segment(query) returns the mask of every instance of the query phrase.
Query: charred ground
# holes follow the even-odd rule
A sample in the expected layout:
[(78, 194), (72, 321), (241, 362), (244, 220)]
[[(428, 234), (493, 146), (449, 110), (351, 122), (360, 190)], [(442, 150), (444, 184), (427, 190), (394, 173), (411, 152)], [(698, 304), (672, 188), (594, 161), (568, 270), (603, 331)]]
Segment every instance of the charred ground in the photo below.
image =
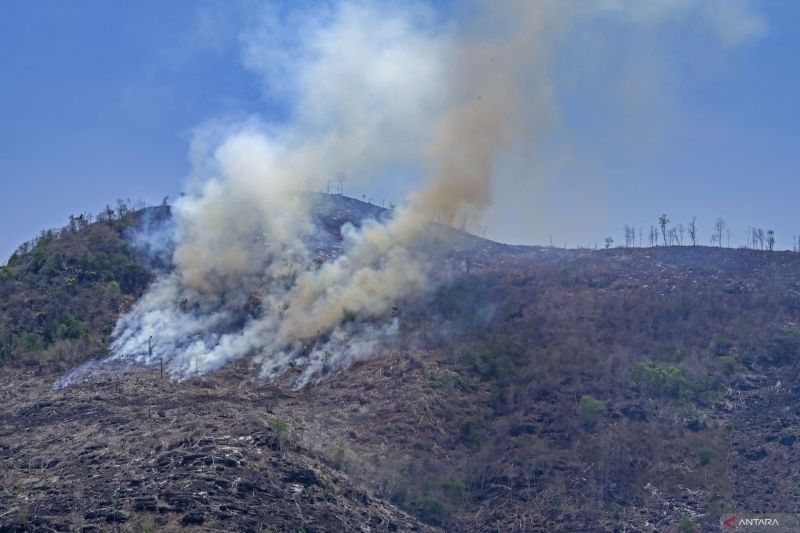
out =
[[(103, 221), (39, 242), (10, 261), (0, 288), (4, 297), (1, 327), (12, 333), (0, 388), (4, 408), (0, 416), (0, 461), (3, 465), (0, 524), (13, 530), (79, 527), (249, 529), (467, 528), (477, 530), (702, 530), (716, 526), (723, 511), (798, 513), (799, 494), (790, 481), (797, 468), (798, 357), (800, 349), (800, 254), (684, 247), (592, 251), (504, 246), (453, 232), (438, 258), (452, 277), (424, 297), (399, 304), (401, 348), (367, 361), (321, 384), (298, 391), (257, 380), (246, 361), (180, 384), (162, 383), (153, 369), (138, 369), (115, 379), (54, 392), (49, 387), (62, 370), (92, 352), (76, 349), (61, 362), (54, 346), (103, 345), (103, 330), (145, 288), (149, 275), (123, 238), (129, 221)], [(342, 223), (387, 215), (385, 210), (347, 198), (320, 196), (316, 212), (333, 241)], [(50, 339), (40, 309), (57, 301), (85, 325), (75, 338)], [(103, 250), (127, 259), (97, 279), (82, 276), (81, 258)], [(115, 280), (121, 287), (113, 307), (87, 306), (85, 299)], [(34, 336), (45, 344), (22, 350), (23, 336)], [(75, 293), (65, 285), (74, 268)], [(122, 279), (138, 280), (124, 290)]]

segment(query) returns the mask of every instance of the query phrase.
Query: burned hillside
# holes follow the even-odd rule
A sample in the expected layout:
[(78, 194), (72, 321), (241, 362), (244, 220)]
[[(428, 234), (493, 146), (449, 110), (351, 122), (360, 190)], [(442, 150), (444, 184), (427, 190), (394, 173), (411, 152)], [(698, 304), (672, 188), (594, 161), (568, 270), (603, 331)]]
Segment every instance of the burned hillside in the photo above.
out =
[[(160, 379), (158, 366), (136, 366), (101, 381), (50, 391), (63, 370), (28, 357), (31, 367), (5, 366), (0, 442), (4, 472), (0, 519), (5, 526), (69, 527), (114, 524), (124, 529), (194, 527), (256, 527), (282, 508), (284, 524), (322, 529), (368, 526), (376, 530), (423, 528), (625, 530), (716, 527), (721, 513), (740, 508), (792, 513), (797, 502), (787, 473), (796, 459), (795, 411), (800, 309), (800, 255), (698, 247), (595, 250), (509, 247), (467, 236), (437, 245), (446, 278), (430, 290), (389, 310), (398, 327), (391, 344), (316, 384), (293, 390), (299, 366), (274, 381), (263, 379), (249, 357), (231, 362), (215, 372), (178, 383)], [(327, 204), (331, 243), (343, 221), (358, 223), (361, 212), (380, 217), (386, 211), (348, 198), (319, 196)], [(21, 278), (24, 261), (11, 266)], [(292, 470), (312, 474), (293, 478)]]

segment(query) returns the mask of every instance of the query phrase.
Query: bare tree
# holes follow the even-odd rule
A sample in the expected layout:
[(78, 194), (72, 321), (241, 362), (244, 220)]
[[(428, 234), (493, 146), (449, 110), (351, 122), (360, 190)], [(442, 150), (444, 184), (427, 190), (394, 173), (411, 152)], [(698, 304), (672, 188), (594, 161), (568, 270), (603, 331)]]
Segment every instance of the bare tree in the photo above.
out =
[(723, 247), (723, 233), (727, 226), (725, 222), (720, 216), (715, 223), (714, 227), (716, 240), (715, 238), (716, 243), (719, 247)]
[(632, 225), (628, 225), (626, 224), (624, 228), (625, 234), (625, 247), (636, 247), (636, 227)]
[(766, 233), (763, 229), (764, 228), (758, 228), (756, 234), (757, 234), (757, 238), (760, 250), (764, 250)]
[(346, 180), (346, 174), (339, 172), (334, 179), (334, 181), (338, 187), (337, 186), (338, 191), (336, 191), (336, 194), (343, 196), (343, 190), (344, 184)]
[(666, 214), (662, 214), (662, 215), (659, 219), (659, 224), (660, 226), (665, 247), (668, 245), (667, 240), (667, 226), (670, 221)]
[(678, 233), (677, 228), (674, 227), (670, 228), (668, 232), (669, 238), (669, 243), (670, 245), (674, 245), (678, 244)]
[(683, 225), (684, 224), (679, 224), (677, 228), (678, 232), (679, 239), (679, 243), (682, 247), (683, 243), (685, 234), (686, 231)]
[(131, 211), (130, 199), (122, 200), (124, 199), (117, 199), (117, 208), (116, 210), (117, 218), (121, 220), (123, 218)]
[(697, 231), (696, 218), (698, 217), (693, 217), (691, 221), (688, 226), (688, 231), (692, 244), (692, 246), (696, 246), (697, 242)]

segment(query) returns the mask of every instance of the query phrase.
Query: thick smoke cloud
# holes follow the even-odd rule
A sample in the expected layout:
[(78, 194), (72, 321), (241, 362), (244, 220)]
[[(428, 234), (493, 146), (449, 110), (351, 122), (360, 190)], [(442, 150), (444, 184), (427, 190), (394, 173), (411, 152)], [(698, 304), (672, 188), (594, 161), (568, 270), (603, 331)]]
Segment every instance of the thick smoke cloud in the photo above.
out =
[[(175, 271), (157, 281), (131, 312), (118, 322), (111, 347), (114, 359), (131, 360), (152, 364), (164, 357), (170, 372), (178, 378), (214, 370), (230, 360), (253, 354), (266, 376), (275, 377), (290, 368), (304, 368), (298, 386), (375, 352), (378, 341), (385, 346), (398, 327), (390, 312), (397, 301), (422, 291), (430, 284), (428, 260), (412, 247), (429, 221), (414, 207), (398, 208), (387, 222), (369, 221), (358, 229), (348, 225), (341, 231), (341, 255), (320, 260), (316, 242), (320, 230), (313, 225), (307, 190), (319, 190), (337, 173), (347, 173), (348, 180), (366, 182), (393, 165), (419, 165), (432, 136), (425, 134), (447, 104), (447, 62), (454, 49), (453, 38), (434, 23), (431, 12), (421, 8), (396, 13), (356, 4), (343, 4), (323, 17), (304, 22), (307, 37), (300, 43), (280, 45), (294, 49), (284, 65), (264, 47), (270, 38), (255, 31), (248, 33), (246, 57), (271, 58), (265, 80), (279, 95), (284, 89), (294, 95), (288, 121), (276, 127), (253, 119), (243, 124), (212, 124), (199, 130), (191, 154), (195, 170), (189, 193), (172, 208), (176, 223)], [(149, 337), (154, 339), (153, 355), (146, 353)], [(277, 87), (271, 77), (277, 76), (283, 86)]]
[[(212, 371), (231, 361), (251, 354), (265, 377), (274, 378), (291, 369), (299, 369), (298, 387), (317, 380), (389, 345), (399, 325), (390, 313), (397, 302), (423, 292), (437, 281), (431, 261), (416, 245), (434, 221), (475, 229), (492, 200), (493, 178), (504, 154), (531, 146), (541, 134), (537, 110), (554, 108), (548, 69), (552, 48), (574, 22), (597, 16), (619, 16), (638, 24), (654, 24), (673, 15), (702, 10), (725, 40), (733, 43), (764, 31), (744, 3), (737, 3), (736, 15), (725, 15), (701, 2), (629, 2), (621, 0), (592, 3), (511, 0), (503, 2), (475, 2), (464, 8), (470, 19), (444, 20), (425, 4), (341, 2), (329, 7), (287, 12), (265, 9), (255, 16), (257, 23), (242, 34), (245, 66), (262, 76), (268, 100), (288, 108), (286, 119), (266, 124), (255, 117), (243, 122), (215, 122), (198, 129), (190, 154), (194, 169), (187, 193), (173, 208), (175, 225), (168, 242), (174, 242), (174, 271), (161, 275), (132, 310), (118, 321), (111, 346), (112, 360), (155, 364), (163, 358), (171, 375), (179, 379)], [(373, 184), (390, 176), (393, 168), (405, 168), (419, 186), (388, 220), (343, 227), (341, 237), (325, 243), (312, 217), (312, 196), (300, 191), (321, 190), (335, 174), (345, 173), (349, 184)], [(334, 258), (323, 251), (332, 247), (340, 252)], [(147, 351), (149, 338), (154, 340), (152, 354)]]

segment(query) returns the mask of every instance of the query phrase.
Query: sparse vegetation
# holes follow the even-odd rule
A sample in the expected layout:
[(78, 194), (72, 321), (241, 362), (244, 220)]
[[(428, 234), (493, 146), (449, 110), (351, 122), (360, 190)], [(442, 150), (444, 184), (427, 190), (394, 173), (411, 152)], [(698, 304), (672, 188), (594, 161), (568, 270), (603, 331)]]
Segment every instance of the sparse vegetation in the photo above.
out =
[(590, 395), (583, 395), (578, 405), (578, 411), (582, 417), (588, 421), (595, 422), (602, 414), (606, 408), (605, 402), (601, 401)]
[[(244, 411), (261, 425), (243, 429), (243, 442), (257, 443), (263, 453), (238, 459), (215, 454), (209, 467), (259, 473), (257, 480), (271, 479), (263, 473), (291, 461), (323, 461), (325, 475), (304, 466), (284, 475), (322, 498), (341, 498), (345, 477), (372, 491), (368, 498), (381, 498), (442, 529), (480, 529), (508, 523), (520, 530), (552, 527), (569, 514), (572, 527), (610, 530), (617, 523), (674, 527), (690, 513), (696, 531), (708, 526), (699, 516), (714, 516), (747, 497), (730, 473), (734, 461), (760, 467), (777, 446), (789, 449), (796, 438), (774, 420), (794, 416), (782, 410), (792, 388), (779, 383), (800, 355), (797, 255), (682, 247), (681, 225), (652, 228), (651, 238), (672, 245), (651, 250), (633, 250), (634, 228), (627, 227), (627, 247), (606, 252), (510, 249), (478, 242), (441, 261), (454, 266), (455, 278), (418, 301), (405, 301), (400, 305), (398, 345), (387, 356), (363, 363), (312, 389), (276, 395), (274, 385), (261, 384), (237, 366), (189, 384), (129, 387), (125, 381), (102, 385), (91, 408), (111, 411), (105, 418), (117, 425), (119, 406), (130, 400), (148, 407), (148, 415), (135, 423), (160, 428), (159, 405), (179, 391), (192, 391), (187, 400), (204, 414), (187, 411), (183, 439), (165, 438), (152, 446), (170, 473), (181, 466), (168, 453), (194, 454), (213, 433), (228, 435), (230, 418)], [(135, 301), (137, 282), (130, 264), (117, 271), (102, 262), (138, 260), (124, 244), (117, 221), (100, 220), (72, 233), (53, 235), (19, 251), (4, 269), (12, 273), (0, 285), (9, 296), (0, 312), (0, 357), (13, 362), (66, 361), (102, 346), (118, 313)], [(760, 426), (775, 425), (769, 444), (752, 444), (738, 417), (759, 417)], [(50, 470), (31, 460), (43, 439), (17, 463), (29, 480)], [(257, 482), (248, 477), (245, 483), (213, 488), (217, 495), (233, 491), (254, 502)], [(45, 428), (49, 411), (66, 409), (63, 396), (52, 407), (37, 410), (37, 427)], [(10, 405), (17, 418), (5, 425), (21, 424), (27, 402)], [(84, 265), (83, 258), (98, 253), (88, 239), (95, 233), (104, 253)], [(18, 295), (32, 287), (42, 293), (29, 303)], [(90, 294), (103, 313), (82, 310)], [(120, 494), (118, 508), (127, 512), (131, 503)], [(693, 244), (694, 223), (684, 230)], [(117, 386), (127, 392), (108, 400)], [(301, 507), (312, 500), (296, 496)], [(181, 420), (166, 412), (169, 423)], [(461, 268), (468, 254), (470, 269)], [(53, 294), (63, 299), (51, 305)]]
[[(676, 226), (670, 226), (670, 219), (664, 213), (658, 220), (658, 224), (650, 226), (648, 236), (649, 247), (659, 246), (659, 239), (663, 246), (682, 246), (686, 245), (697, 246), (699, 241), (697, 217), (693, 217), (686, 227), (681, 222)], [(774, 230), (764, 230), (760, 228), (747, 228), (744, 249), (775, 251), (776, 237)], [(732, 230), (726, 221), (720, 217), (715, 222), (711, 235), (710, 242), (711, 246), (720, 247), (731, 247)], [(637, 226), (625, 224), (624, 228), (625, 248), (636, 247)], [(793, 251), (800, 251), (800, 238), (796, 234), (793, 238)], [(639, 240), (638, 246), (642, 246), (643, 227), (638, 227)], [(613, 243), (613, 238), (608, 236), (605, 240), (607, 250)]]

